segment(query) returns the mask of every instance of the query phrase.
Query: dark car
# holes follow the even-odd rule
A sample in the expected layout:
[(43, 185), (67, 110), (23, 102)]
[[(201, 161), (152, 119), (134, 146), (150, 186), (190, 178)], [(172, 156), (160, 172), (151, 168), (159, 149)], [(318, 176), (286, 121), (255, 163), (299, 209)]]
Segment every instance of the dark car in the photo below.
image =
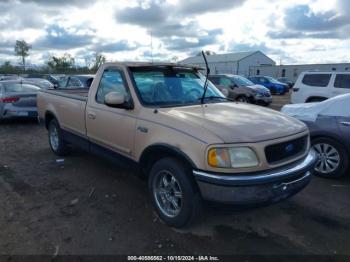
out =
[(283, 95), (287, 92), (289, 91), (289, 89), (286, 84), (280, 82), (273, 78), (269, 76), (252, 76), (248, 78), (253, 82), (253, 83), (265, 86), (267, 88), (271, 91), (272, 94), (276, 94)]
[(272, 101), (272, 97), (270, 91), (266, 88), (262, 86), (256, 85), (244, 77), (238, 75), (226, 74), (222, 74), (220, 75), (213, 75), (209, 76), (209, 80), (221, 90), (227, 90), (224, 92), (228, 93), (228, 97), (237, 101), (243, 102), (247, 102), (264, 105), (269, 105)]
[(282, 77), (277, 79), (278, 81), (287, 85), (289, 89), (293, 88), (294, 84), (295, 83), (289, 80), (289, 79), (285, 77)]
[(344, 176), (349, 169), (350, 147), (350, 94), (345, 94), (327, 100), (322, 102), (314, 103), (297, 104), (287, 105), (282, 108), (282, 112), (297, 118), (302, 121), (309, 127), (312, 146), (318, 155), (318, 160), (315, 167), (315, 173), (320, 176), (331, 178), (336, 178)]
[(59, 79), (59, 88), (89, 88), (91, 85), (94, 78), (94, 75), (72, 75), (70, 76), (66, 76)]

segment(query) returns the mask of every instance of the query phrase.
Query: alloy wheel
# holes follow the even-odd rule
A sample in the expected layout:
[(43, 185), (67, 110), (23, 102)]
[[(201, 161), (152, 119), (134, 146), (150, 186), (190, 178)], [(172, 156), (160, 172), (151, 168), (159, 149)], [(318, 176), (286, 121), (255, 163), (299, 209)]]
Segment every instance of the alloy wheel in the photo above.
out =
[(325, 174), (331, 173), (333, 172), (339, 167), (340, 163), (340, 155), (337, 149), (331, 145), (330, 144), (322, 143), (318, 143), (320, 144), (315, 144), (313, 147), (315, 151), (316, 151), (318, 155), (318, 159), (315, 166), (315, 170), (318, 172)]
[(162, 170), (157, 174), (153, 184), (153, 191), (157, 206), (163, 214), (167, 216), (172, 218), (177, 216), (180, 212), (182, 207), (182, 197), (183, 197), (181, 188), (179, 183), (175, 176), (170, 172), (166, 170)]

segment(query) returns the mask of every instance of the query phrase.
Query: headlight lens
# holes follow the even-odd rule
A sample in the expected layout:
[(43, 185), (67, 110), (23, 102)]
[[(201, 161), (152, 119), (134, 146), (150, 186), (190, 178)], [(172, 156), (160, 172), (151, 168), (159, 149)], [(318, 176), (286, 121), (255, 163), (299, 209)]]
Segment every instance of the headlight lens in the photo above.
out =
[(248, 147), (235, 147), (231, 148), (213, 148), (209, 150), (208, 155), (208, 164), (213, 167), (224, 168), (239, 168), (254, 167), (258, 165), (259, 163), (258, 159), (254, 151)]

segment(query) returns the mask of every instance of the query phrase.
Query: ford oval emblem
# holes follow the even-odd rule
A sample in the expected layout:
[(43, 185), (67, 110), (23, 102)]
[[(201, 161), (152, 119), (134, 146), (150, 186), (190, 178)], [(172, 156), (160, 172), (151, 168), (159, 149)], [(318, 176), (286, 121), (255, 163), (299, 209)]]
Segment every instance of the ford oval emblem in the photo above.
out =
[(294, 145), (292, 144), (288, 144), (285, 149), (286, 153), (291, 153), (294, 149)]

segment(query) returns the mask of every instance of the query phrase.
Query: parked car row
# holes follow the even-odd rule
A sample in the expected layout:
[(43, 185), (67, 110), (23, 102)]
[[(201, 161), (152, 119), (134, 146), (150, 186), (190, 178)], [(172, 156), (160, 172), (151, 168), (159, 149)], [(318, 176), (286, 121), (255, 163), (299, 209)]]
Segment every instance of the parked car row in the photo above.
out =
[(229, 98), (236, 101), (241, 102), (246, 102), (268, 106), (272, 102), (272, 98), (271, 94), (269, 90), (263, 86), (255, 84), (246, 78), (238, 75), (223, 74), (221, 75), (213, 75), (209, 76), (209, 78), (213, 84), (214, 84)]
[(25, 117), (34, 118), (38, 116), (36, 102), (37, 94), (40, 89), (44, 90), (57, 89), (88, 89), (92, 82), (94, 75), (76, 75), (72, 76), (58, 75), (52, 75), (36, 74), (34, 75), (28, 75), (24, 77), (13, 75), (2, 75), (0, 78), (0, 119), (4, 119), (18, 117)]

